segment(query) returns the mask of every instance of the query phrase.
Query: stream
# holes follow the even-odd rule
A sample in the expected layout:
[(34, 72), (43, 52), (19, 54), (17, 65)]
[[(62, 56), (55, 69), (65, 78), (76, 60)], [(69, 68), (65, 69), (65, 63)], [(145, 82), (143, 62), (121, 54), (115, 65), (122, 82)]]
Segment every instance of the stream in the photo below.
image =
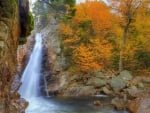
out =
[[(44, 96), (41, 94), (40, 85), (40, 80), (42, 76), (41, 74), (42, 62), (42, 35), (39, 33), (37, 33), (35, 38), (36, 41), (32, 52), (28, 63), (23, 73), (21, 80), (22, 84), (19, 90), (19, 92), (22, 98), (23, 98), (29, 102), (29, 106), (27, 108), (25, 113), (129, 113), (126, 111), (117, 111), (112, 108), (109, 104), (109, 102), (110, 98), (104, 96), (96, 97), (48, 97)], [(99, 100), (105, 103), (106, 105), (103, 107), (96, 107), (92, 104), (94, 100)]]

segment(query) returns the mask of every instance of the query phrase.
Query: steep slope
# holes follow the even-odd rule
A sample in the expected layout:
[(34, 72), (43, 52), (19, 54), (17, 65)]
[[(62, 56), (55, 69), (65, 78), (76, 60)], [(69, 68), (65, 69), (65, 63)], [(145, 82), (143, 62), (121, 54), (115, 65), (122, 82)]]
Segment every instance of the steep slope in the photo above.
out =
[[(1, 0), (0, 5), (0, 112), (7, 113), (18, 113), (18, 111), (12, 101), (14, 101), (15, 98), (18, 98), (17, 94), (14, 92), (15, 93), (11, 94), (10, 90), (12, 82), (13, 81), (16, 70), (17, 60), (17, 55), (16, 57), (18, 43), (18, 39), (22, 34), (19, 33), (24, 29), (19, 29), (23, 27), (19, 27), (23, 24), (21, 20), (22, 20), (22, 18), (20, 15), (19, 17), (19, 8), (24, 8), (25, 12), (26, 11), (24, 15), (27, 16), (29, 10), (27, 6), (28, 6), (28, 0), (20, 0), (20, 3), (24, 3), (21, 7), (17, 7), (19, 6), (18, 0)], [(26, 33), (26, 31), (23, 32)], [(21, 12), (20, 14), (21, 15)]]

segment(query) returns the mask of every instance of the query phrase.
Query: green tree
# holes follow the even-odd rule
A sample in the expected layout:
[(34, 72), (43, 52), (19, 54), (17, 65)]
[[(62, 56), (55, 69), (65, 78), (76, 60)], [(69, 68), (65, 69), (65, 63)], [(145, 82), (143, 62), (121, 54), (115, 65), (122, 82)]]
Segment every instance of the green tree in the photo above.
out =
[(119, 13), (117, 14), (120, 15), (121, 19), (121, 25), (123, 29), (123, 33), (121, 41), (120, 55), (119, 62), (119, 71), (122, 71), (124, 69), (123, 64), (124, 54), (126, 46), (126, 42), (128, 35), (129, 30), (131, 27), (131, 26), (135, 21), (134, 22), (137, 12), (138, 14), (139, 9), (142, 8), (143, 4), (146, 1), (144, 0), (111, 0), (111, 2), (114, 12), (115, 12)]

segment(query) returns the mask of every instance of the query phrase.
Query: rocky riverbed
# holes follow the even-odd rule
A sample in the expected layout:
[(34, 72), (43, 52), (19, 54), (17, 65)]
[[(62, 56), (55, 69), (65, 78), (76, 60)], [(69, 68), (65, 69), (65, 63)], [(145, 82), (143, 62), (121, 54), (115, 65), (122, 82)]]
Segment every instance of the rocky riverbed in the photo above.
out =
[[(125, 70), (120, 73), (114, 72), (116, 71), (103, 72), (99, 71), (86, 74), (77, 73), (73, 73), (74, 70), (69, 68), (60, 46), (60, 44), (58, 32), (58, 27), (57, 22), (53, 19), (52, 19), (49, 24), (46, 28), (42, 30), (43, 35), (45, 38), (45, 42), (44, 40), (46, 51), (45, 57), (46, 55), (48, 60), (45, 60), (45, 69), (47, 69), (43, 72), (48, 84), (48, 88), (49, 94), (55, 95), (68, 96), (86, 96), (99, 95), (103, 94), (108, 96), (115, 97), (109, 102), (117, 109), (129, 109), (131, 112), (136, 113), (149, 113), (150, 111), (150, 99), (149, 101), (150, 93), (150, 75), (148, 74), (145, 76), (137, 76), (132, 74), (129, 71)], [(132, 107), (134, 105), (137, 107)], [(144, 101), (147, 100), (147, 102)]]
[[(114, 71), (108, 71), (106, 72), (98, 71), (85, 74), (78, 73), (74, 72), (73, 68), (71, 69), (69, 68), (65, 58), (61, 49), (60, 44), (58, 32), (58, 26), (55, 21), (56, 20), (52, 19), (47, 27), (41, 30), (41, 32), (44, 38), (43, 61), (43, 67), (42, 72), (44, 77), (46, 78), (49, 95), (63, 96), (80, 97), (85, 96), (83, 97), (94, 96), (98, 96), (102, 94), (111, 97), (110, 104), (114, 106), (115, 109), (122, 110), (127, 109), (133, 113), (149, 113), (150, 111), (150, 78), (149, 74), (146, 75), (148, 76), (137, 76), (126, 70), (125, 70), (120, 73), (118, 73)], [(93, 105), (101, 105), (101, 102), (97, 101), (93, 101)], [(19, 58), (23, 59), (23, 56)], [(43, 91), (45, 90), (44, 88)]]

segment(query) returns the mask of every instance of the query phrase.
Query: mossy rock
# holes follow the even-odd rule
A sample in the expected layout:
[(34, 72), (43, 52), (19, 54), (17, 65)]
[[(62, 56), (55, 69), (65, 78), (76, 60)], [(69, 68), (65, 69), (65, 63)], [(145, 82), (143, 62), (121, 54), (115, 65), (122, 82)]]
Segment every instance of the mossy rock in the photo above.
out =
[(133, 77), (129, 71), (125, 70), (119, 73), (121, 74), (118, 76), (125, 80), (132, 80)]
[(10, 18), (13, 17), (14, 12), (18, 5), (17, 6), (17, 1), (15, 0), (1, 0), (0, 3), (0, 17)]
[(119, 91), (124, 88), (127, 84), (127, 82), (123, 79), (119, 77), (114, 77), (114, 79), (113, 77), (111, 81), (110, 79), (110, 85), (113, 89), (115, 91)]
[(87, 84), (87, 85), (91, 85), (95, 87), (101, 87), (107, 84), (107, 81), (103, 79), (97, 78), (93, 77), (95, 78), (90, 79)]

